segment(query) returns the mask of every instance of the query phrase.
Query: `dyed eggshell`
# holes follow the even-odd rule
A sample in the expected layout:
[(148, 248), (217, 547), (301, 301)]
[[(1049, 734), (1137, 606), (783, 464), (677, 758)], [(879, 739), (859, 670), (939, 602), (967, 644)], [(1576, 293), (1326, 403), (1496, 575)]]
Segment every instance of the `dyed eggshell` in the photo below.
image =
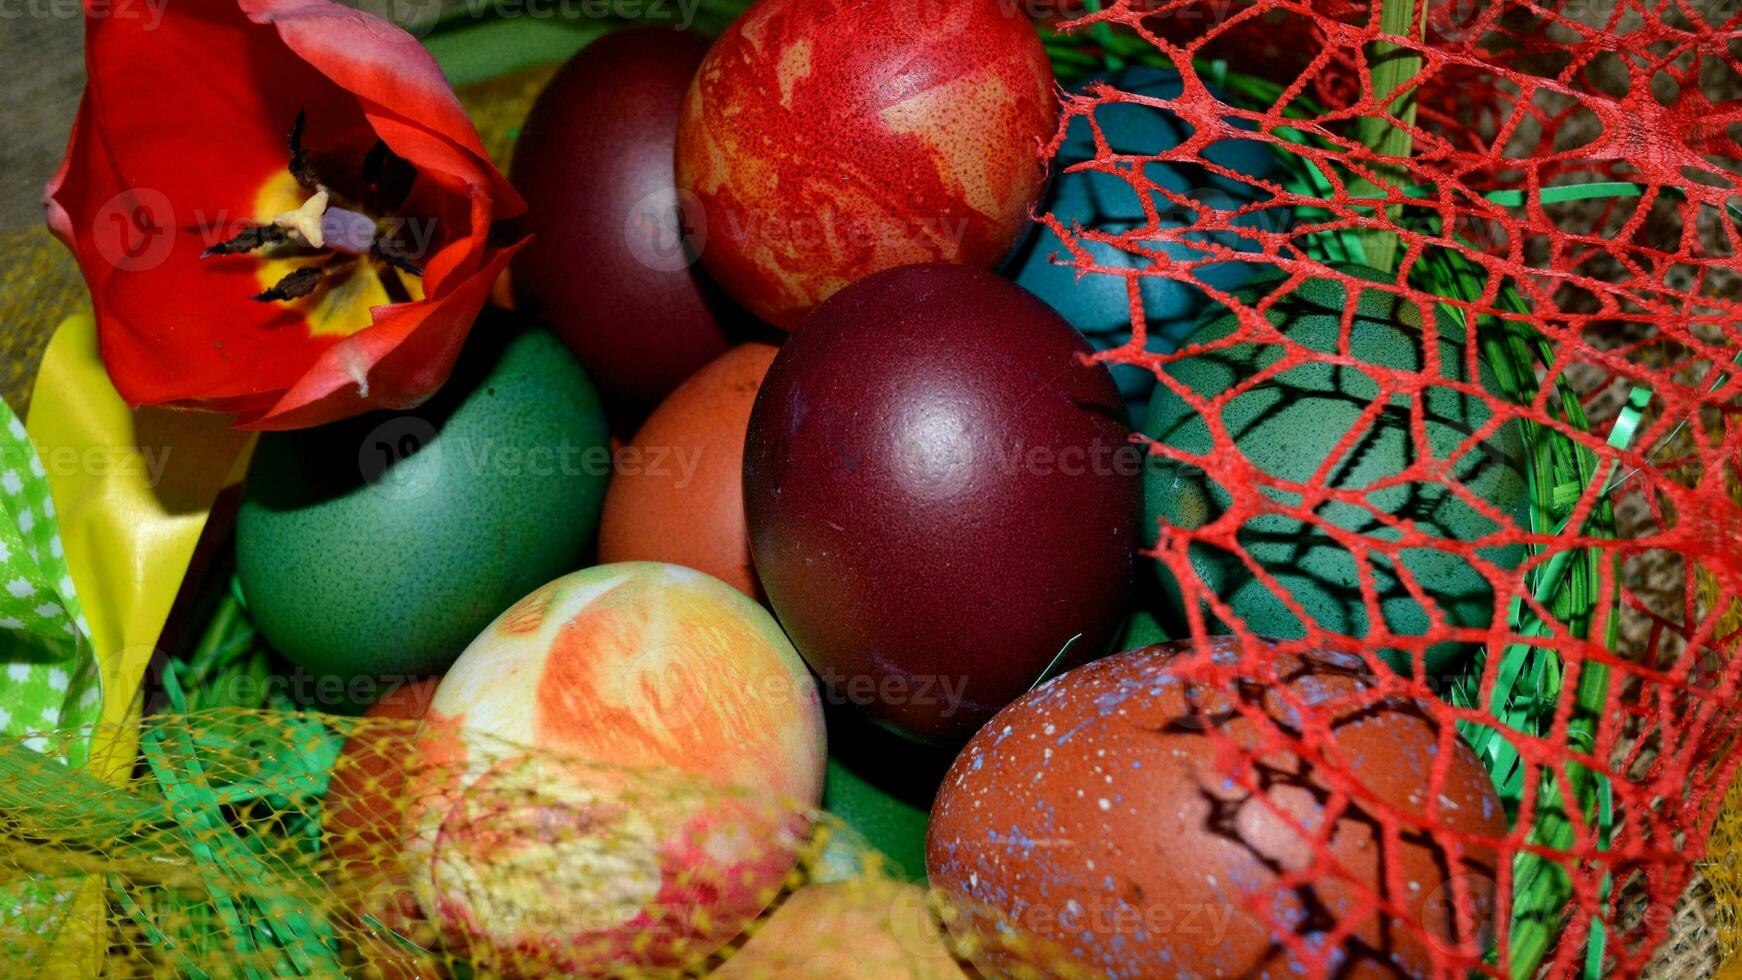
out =
[[(1352, 428), (1360, 430), (1353, 445), (1325, 477), (1328, 486), (1348, 491), (1388, 483), (1361, 496), (1361, 507), (1330, 500), (1317, 509), (1323, 525), (1272, 512), (1251, 514), (1237, 531), (1237, 542), (1313, 620), (1306, 625), (1275, 590), (1232, 553), (1198, 543), (1191, 550), (1192, 571), (1252, 634), (1285, 640), (1306, 637), (1309, 626), (1361, 639), (1374, 627), (1362, 588), (1358, 552), (1334, 531), (1358, 534), (1379, 546), (1400, 540), (1400, 528), (1381, 523), (1376, 513), (1409, 523), (1415, 531), (1447, 543), (1402, 549), (1401, 562), (1448, 625), (1485, 631), (1494, 616), (1494, 585), (1457, 547), (1528, 524), (1527, 459), (1517, 425), (1500, 425), (1484, 440), (1471, 439), (1493, 416), (1482, 398), (1452, 388), (1465, 380), (1468, 351), (1462, 335), (1440, 334), (1437, 367), (1429, 371), (1421, 314), (1414, 305), (1380, 289), (1363, 289), (1350, 321), (1346, 286), (1332, 279), (1305, 280), (1283, 296), (1265, 296), (1278, 281), (1265, 278), (1244, 294), (1247, 303), (1268, 302), (1268, 319), (1298, 348), (1351, 358), (1354, 364), (1332, 364), (1321, 355), (1275, 374), (1267, 370), (1282, 357), (1283, 345), (1266, 342), (1228, 345), (1171, 363), (1166, 370), (1188, 390), (1208, 399), (1256, 377), (1220, 409), (1235, 451), (1268, 477), (1303, 484), (1312, 481)], [(1158, 455), (1150, 458), (1145, 478), (1146, 532), (1153, 540), (1162, 524), (1193, 527), (1218, 517), (1234, 500), (1229, 488), (1198, 470), (1186, 470)], [(1393, 558), (1376, 549), (1365, 554), (1385, 625), (1399, 637), (1421, 637), (1430, 631), (1429, 612), (1400, 576)], [(1158, 442), (1195, 455), (1216, 449), (1198, 410), (1170, 390), (1157, 390), (1144, 429)], [(1477, 641), (1425, 644), (1425, 670), (1434, 677), (1457, 673)], [(1426, 375), (1420, 396), (1398, 391), (1369, 419), (1381, 371)], [(1190, 337), (1196, 347), (1233, 335), (1239, 323), (1231, 312), (1206, 323)], [(1524, 548), (1509, 542), (1479, 549), (1480, 556), (1503, 570), (1517, 568)], [(1173, 572), (1157, 563), (1177, 630), (1185, 615)], [(1452, 478), (1514, 525), (1505, 528), (1447, 487)], [(1415, 670), (1420, 640), (1384, 652), (1400, 670)], [(1485, 360), (1478, 359), (1479, 382), (1490, 393), (1501, 391)], [(1358, 281), (1389, 282), (1392, 278), (1369, 269), (1346, 267)], [(1414, 431), (1418, 409), (1431, 454), (1420, 451)]]
[(542, 582), (577, 567), (594, 539), (609, 471), (607, 427), (599, 397), (581, 366), (554, 336), (490, 316), (472, 333), (452, 378), (434, 398), (410, 412), (371, 414), (312, 429), (262, 435), (252, 458), (236, 530), (237, 573), (256, 625), (274, 648), (316, 677), (420, 676), (441, 672), (500, 611)]
[(793, 892), (768, 920), (759, 923), (745, 945), (709, 976), (721, 980), (770, 980), (787, 977), (802, 980), (841, 980), (852, 976), (885, 980), (968, 980), (943, 941), (943, 931), (931, 915), (925, 892), (917, 886), (872, 877), (859, 881), (809, 884)]
[[(963, 907), (962, 928), (995, 937), (989, 955), (993, 975), (1060, 955), (1115, 977), (1288, 976), (1307, 973), (1309, 965), (1273, 936), (1286, 929), (1315, 949), (1340, 919), (1353, 935), (1327, 954), (1324, 969), (1340, 977), (1427, 976), (1441, 955), (1479, 960), (1493, 931), (1497, 841), (1507, 833), (1507, 819), (1487, 773), (1453, 728), (1418, 702), (1377, 694), (1376, 678), (1358, 657), (1318, 651), (1299, 656), (1259, 650), (1242, 660), (1232, 638), (1213, 638), (1200, 654), (1185, 643), (1128, 651), (1073, 670), (1013, 703), (975, 736), (951, 768), (934, 807), (927, 856), (930, 880)], [(1291, 732), (1325, 724), (1336, 741), (1322, 750), (1340, 762), (1317, 765), (1267, 736), (1242, 707)], [(1234, 693), (1205, 676), (1260, 657), (1276, 664), (1275, 678), (1255, 678)], [(1278, 879), (1313, 867), (1314, 846), (1298, 827), (1328, 834), (1324, 865), (1295, 883)], [(1000, 920), (1039, 942), (1006, 941), (993, 926)], [(1394, 813), (1400, 836), (1385, 840), (1381, 819)], [(1364, 904), (1374, 893), (1398, 910), (1388, 915)]]
[(714, 277), (738, 301), (773, 324), (789, 328), (818, 303), (851, 281), (899, 265), (940, 260), (990, 268), (1005, 257), (1024, 227), (1045, 178), (1040, 150), (1056, 130), (1056, 100), (1049, 62), (1031, 23), (997, 0), (938, 0), (925, 6), (840, 0), (759, 0), (719, 38), (700, 67), (684, 103), (678, 137), (678, 185), (693, 196), (707, 231), (701, 258)]
[[(403, 824), (405, 775), (404, 763), (413, 733), (411, 725), (393, 726), (363, 721), (346, 740), (334, 767), (322, 803), (322, 828), (333, 871), (328, 875), (340, 903), (356, 910), (359, 951), (370, 966), (389, 979), (432, 976), (433, 963), (392, 936), (375, 930), (360, 918), (366, 913), (399, 935), (427, 945), (435, 939), (404, 876), (401, 854), (405, 843)], [(440, 678), (430, 678), (393, 688), (364, 712), (364, 719), (393, 719), (410, 722), (423, 718)]]
[[(1040, 223), (1013, 256), (1003, 272), (1055, 308), (1100, 350), (1124, 347), (1133, 337), (1127, 275), (1078, 272), (1062, 239), (1048, 226)], [(1124, 176), (1093, 169), (1067, 170), (1098, 155), (1094, 129), (1085, 115), (1073, 117), (1053, 162), (1055, 174), (1039, 209), (1069, 227), (1120, 235), (1152, 228), (1141, 195)], [(1152, 157), (1174, 149), (1192, 134), (1189, 123), (1165, 107), (1110, 101), (1095, 108), (1093, 118), (1110, 153)], [(1146, 351), (1172, 352), (1211, 302), (1207, 292), (1188, 282), (1152, 273), (1137, 278), (1146, 330)], [(1229, 211), (1272, 199), (1271, 191), (1192, 163), (1154, 160), (1142, 164), (1143, 177), (1156, 187), (1217, 210)], [(1255, 140), (1223, 139), (1206, 145), (1202, 157), (1256, 182), (1274, 179), (1275, 155), (1267, 145)], [(1176, 100), (1183, 90), (1179, 74), (1171, 70), (1141, 66), (1085, 82), (1077, 91), (1088, 95), (1098, 84), (1157, 100)], [(1248, 211), (1231, 222), (1251, 235), (1226, 230), (1205, 236), (1220, 246), (1240, 252), (1260, 252), (1259, 233), (1287, 230), (1289, 210), (1279, 206)], [(1097, 268), (1153, 271), (1158, 263), (1151, 255), (1084, 238), (1079, 243)], [(1264, 266), (1239, 260), (1198, 265), (1188, 274), (1191, 279), (1224, 291), (1238, 287)], [(1133, 364), (1110, 365), (1123, 395), (1134, 402), (1145, 402), (1157, 379), (1149, 369)], [(1178, 228), (1197, 220), (1198, 212), (1158, 191), (1149, 193), (1161, 227)], [(1207, 253), (1184, 243), (1145, 239), (1137, 246), (1175, 262), (1202, 260)]]
[(930, 809), (940, 782), (954, 756), (950, 750), (919, 744), (873, 724), (851, 705), (832, 705), (826, 713), (831, 751), (822, 800), (823, 809), (836, 817), (887, 860), (880, 866), (888, 875), (923, 881), (925, 872), (924, 847)]
[(670, 562), (709, 573), (755, 598), (759, 593), (750, 553), (744, 514), (742, 464), (745, 435), (756, 393), (778, 349), (768, 344), (749, 343), (727, 352), (681, 385), (647, 419), (619, 459), (618, 471), (607, 492), (600, 528), (599, 557), (602, 563), (643, 560)]
[(866, 706), (878, 720), (924, 741), (960, 741), (1054, 665), (1101, 654), (1121, 618), (1134, 566), (1141, 452), (1129, 444), (1116, 391), (1104, 367), (1085, 361), (1090, 349), (1078, 333), (1034, 297), (989, 272), (935, 263), (871, 275), (834, 296), (795, 331), (771, 367), (753, 411), (745, 457), (745, 496), (753, 553), (768, 598), (799, 650), (841, 699)]
[(598, 566), (555, 580), (508, 609), (461, 656), (440, 685), (415, 748), (408, 864), (420, 902), (448, 939), (485, 964), (527, 974), (677, 967), (701, 961), (755, 918), (779, 890), (820, 795), (826, 754), (820, 698), (802, 662), (765, 608), (715, 578), (676, 565), (632, 562)]
[(510, 179), (528, 203), (524, 229), (534, 236), (511, 266), (519, 306), (544, 320), (566, 342), (609, 396), (634, 402), (644, 411), (730, 345), (724, 323), (735, 311), (695, 266), (681, 239), (673, 160), (679, 107), (708, 45), (693, 33), (648, 29), (614, 31), (588, 45), (556, 74), (535, 104), (516, 143)]

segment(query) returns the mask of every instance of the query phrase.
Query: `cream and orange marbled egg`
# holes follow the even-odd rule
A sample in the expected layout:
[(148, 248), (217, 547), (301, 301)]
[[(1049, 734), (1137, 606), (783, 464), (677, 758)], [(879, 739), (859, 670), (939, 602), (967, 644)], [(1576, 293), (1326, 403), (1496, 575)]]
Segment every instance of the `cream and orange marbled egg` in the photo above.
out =
[(462, 655), (439, 687), (414, 751), (407, 851), (413, 887), (450, 944), (507, 974), (597, 973), (616, 966), (679, 967), (702, 960), (756, 916), (777, 893), (808, 827), (806, 813), (820, 798), (825, 752), (820, 699), (803, 664), (769, 613), (735, 589), (703, 573), (668, 564), (633, 562), (593, 567), (553, 581), (504, 612)]
[(847, 0), (760, 0), (715, 42), (693, 81), (680, 117), (677, 150), (678, 186), (693, 196), (692, 224), (707, 270), (741, 303), (776, 325), (789, 328), (835, 290), (868, 274), (906, 264), (944, 260), (989, 268), (1002, 259), (1022, 232), (1045, 179), (1041, 148), (1055, 133), (1057, 106), (1049, 60), (1022, 8), (995, 0), (942, 0), (866, 3)]

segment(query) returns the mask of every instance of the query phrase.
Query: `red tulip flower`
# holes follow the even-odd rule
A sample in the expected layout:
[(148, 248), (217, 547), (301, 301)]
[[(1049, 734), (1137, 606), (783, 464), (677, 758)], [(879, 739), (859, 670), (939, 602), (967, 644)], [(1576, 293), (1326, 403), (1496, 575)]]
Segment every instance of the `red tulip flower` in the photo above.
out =
[(322, 0), (175, 0), (158, 21), (88, 14), (85, 27), (88, 82), (64, 162), (47, 189), (48, 224), (74, 252), (90, 289), (108, 373), (127, 402), (234, 412), (240, 427), (276, 430), (314, 425), (377, 408), (408, 408), (428, 397), (446, 380), (465, 336), (519, 242), (502, 243), (492, 228), (524, 211), (524, 204), (488, 160), (477, 132), (438, 67), (414, 37), (376, 17)]

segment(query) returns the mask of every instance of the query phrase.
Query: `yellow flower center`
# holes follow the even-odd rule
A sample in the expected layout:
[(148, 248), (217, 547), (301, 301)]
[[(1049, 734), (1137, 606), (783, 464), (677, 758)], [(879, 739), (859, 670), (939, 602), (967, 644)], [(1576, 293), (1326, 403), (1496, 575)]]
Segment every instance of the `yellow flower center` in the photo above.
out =
[[(380, 276), (395, 276), (413, 301), (424, 299), (422, 278), (366, 259), (336, 263), (331, 255), (270, 257), (262, 254), (255, 273), (263, 291), (305, 266), (327, 269), (322, 287), (310, 295), (285, 303), (304, 317), (311, 336), (349, 336), (372, 325), (371, 308), (394, 303)], [(319, 223), (331, 197), (323, 189), (310, 197), (289, 172), (279, 172), (268, 179), (258, 194), (252, 211), (261, 224), (274, 224), (296, 232), (313, 248), (325, 246)]]

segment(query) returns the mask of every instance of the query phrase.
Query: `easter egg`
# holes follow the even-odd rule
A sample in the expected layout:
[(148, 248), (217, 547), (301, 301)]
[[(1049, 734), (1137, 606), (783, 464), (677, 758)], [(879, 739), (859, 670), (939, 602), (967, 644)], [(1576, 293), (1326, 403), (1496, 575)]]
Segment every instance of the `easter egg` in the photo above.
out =
[(439, 686), (413, 753), (408, 867), (421, 904), (449, 943), (492, 969), (528, 975), (683, 967), (700, 961), (743, 929), (776, 895), (794, 863), (821, 791), (826, 751), (820, 700), (810, 675), (770, 614), (736, 589), (702, 573), (670, 564), (634, 562), (595, 566), (544, 585), (507, 610), (456, 661)]
[[(410, 978), (433, 975), (434, 962), (361, 918), (366, 914), (397, 935), (426, 946), (435, 939), (406, 880), (402, 865), (405, 770), (403, 765), (414, 730), (412, 726), (365, 720), (351, 730), (334, 765), (322, 803), (321, 824), (331, 870), (328, 876), (340, 905), (356, 911), (356, 921), (348, 924), (356, 930), (358, 950), (372, 969), (389, 978)], [(363, 718), (413, 722), (422, 719), (433, 697), (439, 678), (430, 678), (393, 688), (365, 711)]]
[[(1497, 870), (1495, 844), (1508, 833), (1507, 819), (1488, 775), (1448, 720), (1417, 701), (1378, 693), (1379, 680), (1357, 656), (1327, 652), (1239, 654), (1237, 640), (1220, 636), (1198, 650), (1182, 643), (1120, 653), (1064, 674), (1010, 705), (974, 737), (951, 768), (934, 807), (926, 857), (931, 883), (951, 896), (962, 914), (954, 927), (986, 939), (988, 976), (1069, 962), (1114, 976), (1136, 978), (1293, 976), (1313, 967), (1278, 937), (1286, 935), (1324, 957), (1323, 971), (1350, 978), (1435, 975), (1436, 955), (1464, 955), (1471, 970), (1493, 933)], [(1276, 671), (1235, 686), (1213, 676), (1259, 656)], [(1288, 733), (1328, 731), (1335, 742), (1313, 741), (1315, 762), (1275, 729)]]
[[(1094, 169), (1066, 169), (1097, 157), (1095, 131), (1086, 115), (1073, 117), (1054, 160), (1056, 173), (1039, 209), (1067, 226), (1112, 235), (1130, 235), (1153, 227), (1178, 228), (1196, 221), (1199, 208), (1232, 211), (1271, 199), (1270, 192), (1196, 164), (1151, 160), (1141, 165), (1143, 180), (1194, 203), (1189, 205), (1157, 190), (1148, 194), (1160, 225), (1151, 225), (1142, 197), (1125, 176)], [(1105, 272), (1080, 273), (1064, 243), (1049, 225), (1039, 222), (1003, 271), (1052, 306), (1103, 351), (1130, 343), (1132, 318), (1127, 276)], [(1127, 102), (1105, 102), (1093, 109), (1094, 121), (1109, 152), (1143, 158), (1173, 150), (1191, 134), (1191, 126), (1167, 108)], [(1146, 328), (1146, 350), (1172, 352), (1210, 302), (1208, 294), (1189, 282), (1154, 274), (1136, 277)], [(1189, 244), (1137, 237), (1128, 249), (1084, 238), (1078, 241), (1098, 269), (1157, 271), (1156, 251), (1172, 262), (1202, 261), (1210, 254)], [(1255, 181), (1274, 179), (1275, 159), (1269, 147), (1255, 140), (1223, 139), (1205, 146), (1202, 157)], [(1100, 84), (1156, 100), (1173, 100), (1183, 92), (1180, 76), (1172, 70), (1142, 66), (1087, 82), (1076, 91), (1087, 94)], [(1258, 233), (1286, 228), (1286, 210), (1277, 207), (1252, 210), (1230, 219), (1235, 227), (1253, 231), (1251, 237), (1229, 229), (1198, 236), (1225, 248), (1247, 253), (1261, 250)], [(1239, 260), (1196, 265), (1186, 277), (1225, 291), (1244, 284), (1260, 266)], [(1156, 382), (1152, 371), (1134, 364), (1111, 365), (1115, 379), (1126, 399), (1143, 403)]]
[(510, 178), (529, 205), (523, 221), (532, 238), (511, 267), (518, 305), (539, 316), (569, 345), (604, 392), (647, 409), (729, 346), (726, 325), (736, 311), (693, 263), (677, 204), (673, 158), (679, 106), (708, 44), (693, 33), (650, 29), (612, 31), (581, 50), (557, 73), (536, 101), (516, 143)]
[(671, 562), (709, 573), (755, 598), (759, 593), (750, 553), (744, 515), (742, 465), (744, 441), (755, 395), (778, 348), (750, 342), (732, 349), (679, 386), (646, 420), (627, 447), (617, 455), (617, 473), (607, 493), (600, 525), (599, 556), (601, 562), (642, 560)]
[(888, 875), (924, 880), (924, 844), (930, 809), (937, 787), (954, 755), (950, 751), (916, 743), (870, 723), (863, 713), (848, 705), (839, 705), (826, 712), (831, 750), (822, 797), (822, 808), (842, 821), (888, 861), (881, 866)]
[(474, 331), (450, 381), (434, 398), (411, 412), (370, 414), (319, 428), (261, 435), (251, 463), (236, 529), (237, 575), (262, 635), (289, 660), (318, 677), (420, 676), (443, 671), (481, 628), (525, 592), (579, 564), (595, 533), (610, 463), (605, 419), (596, 392), (580, 365), (554, 336), (491, 319)]
[(805, 980), (839, 980), (846, 977), (874, 977), (880, 980), (968, 980), (945, 944), (942, 930), (933, 918), (922, 888), (876, 877), (858, 881), (809, 884), (794, 891), (767, 921), (759, 923), (745, 945), (709, 976), (722, 980), (771, 980), (776, 977)]
[(1122, 615), (1134, 568), (1141, 460), (1124, 427), (1117, 392), (1105, 367), (1084, 361), (1090, 349), (1080, 335), (1032, 295), (987, 271), (939, 263), (879, 272), (837, 293), (795, 330), (769, 370), (754, 407), (745, 452), (745, 496), (753, 556), (767, 596), (798, 649), (840, 699), (865, 706), (879, 721), (925, 741), (960, 742), (1001, 706), (1025, 691), (1052, 665), (1102, 653)]
[[(1339, 281), (1317, 278), (1273, 299), (1267, 317), (1292, 343), (1316, 355), (1273, 376), (1257, 377), (1285, 354), (1281, 343), (1245, 343), (1203, 352), (1168, 366), (1173, 377), (1204, 399), (1244, 386), (1221, 410), (1233, 447), (1216, 447), (1199, 413), (1172, 392), (1157, 390), (1144, 430), (1159, 442), (1189, 453), (1236, 453), (1268, 478), (1309, 484), (1346, 437), (1354, 440), (1328, 468), (1322, 485), (1352, 492), (1387, 481), (1358, 499), (1323, 502), (1312, 523), (1276, 512), (1253, 513), (1238, 530), (1237, 543), (1313, 620), (1304, 624), (1277, 593), (1235, 555), (1199, 542), (1190, 550), (1192, 572), (1254, 635), (1301, 639), (1309, 626), (1359, 638), (1374, 627), (1361, 591), (1360, 566), (1370, 564), (1384, 624), (1400, 637), (1423, 636), (1429, 629), (1428, 609), (1408, 589), (1399, 563), (1450, 626), (1485, 630), (1493, 618), (1493, 586), (1461, 547), (1507, 571), (1516, 568), (1524, 553), (1520, 544), (1479, 545), (1484, 538), (1528, 526), (1526, 458), (1517, 425), (1500, 425), (1482, 439), (1472, 439), (1492, 418), (1481, 397), (1448, 386), (1465, 381), (1469, 353), (1461, 335), (1440, 333), (1436, 365), (1430, 368), (1421, 313), (1409, 300), (1376, 288), (1363, 289), (1346, 329), (1347, 290)], [(1199, 471), (1152, 455), (1145, 479), (1147, 533), (1154, 538), (1158, 523), (1195, 528), (1230, 507), (1232, 489)], [(1415, 398), (1400, 389), (1369, 417), (1380, 371), (1401, 371), (1425, 381), (1418, 404), (1428, 443), (1425, 452), (1412, 433)], [(1455, 671), (1475, 641), (1427, 644), (1426, 670), (1436, 677)], [(1395, 522), (1406, 522), (1425, 541), (1401, 550), (1401, 562), (1380, 551), (1352, 548), (1338, 533), (1358, 534), (1366, 542), (1395, 548), (1403, 532)], [(1203, 346), (1235, 332), (1238, 319), (1227, 313), (1194, 332), (1189, 344)], [(1454, 479), (1506, 520), (1498, 523), (1446, 487)], [(1399, 669), (1412, 670), (1416, 658), (1403, 646), (1384, 653)], [(1500, 389), (1485, 361), (1478, 359), (1479, 384), (1491, 394)], [(1356, 281), (1383, 282), (1390, 277), (1351, 266)], [(1172, 572), (1158, 565), (1183, 623)], [(1266, 279), (1245, 295), (1255, 304), (1275, 282)], [(1332, 364), (1325, 356), (1344, 352), (1353, 366)]]
[(1145, 608), (1140, 608), (1133, 611), (1126, 621), (1114, 648), (1119, 651), (1166, 642), (1169, 638), (1168, 633), (1152, 610)]
[(1031, 23), (994, 0), (938, 0), (925, 6), (833, 0), (758, 0), (717, 40), (698, 71), (683, 106), (677, 142), (677, 180), (698, 210), (692, 222), (706, 229), (701, 261), (737, 301), (776, 326), (789, 328), (840, 287), (872, 273), (905, 264), (944, 261), (989, 268), (1007, 256), (1045, 182), (1040, 149), (1056, 130), (1056, 100), (1049, 62)]

